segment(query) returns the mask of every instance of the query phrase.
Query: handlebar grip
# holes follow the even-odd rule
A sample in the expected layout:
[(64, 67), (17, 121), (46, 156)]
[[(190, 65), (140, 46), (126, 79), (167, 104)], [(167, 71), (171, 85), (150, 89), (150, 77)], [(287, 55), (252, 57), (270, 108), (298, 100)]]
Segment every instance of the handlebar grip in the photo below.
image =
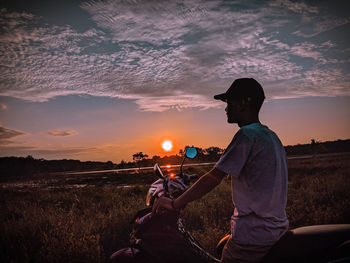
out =
[(189, 176), (189, 177), (191, 180), (196, 179), (200, 177), (198, 174), (192, 174), (190, 175)]
[(189, 174), (183, 173), (184, 177), (188, 178), (189, 180), (193, 180), (198, 178), (201, 177), (197, 174)]

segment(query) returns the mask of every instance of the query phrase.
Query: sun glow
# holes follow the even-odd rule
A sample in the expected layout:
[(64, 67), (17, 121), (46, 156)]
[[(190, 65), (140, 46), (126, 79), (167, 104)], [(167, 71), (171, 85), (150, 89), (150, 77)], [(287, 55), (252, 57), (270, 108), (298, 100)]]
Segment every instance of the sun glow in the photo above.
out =
[(173, 147), (173, 146), (172, 142), (169, 140), (165, 140), (164, 142), (163, 140), (162, 147), (165, 151), (171, 151)]

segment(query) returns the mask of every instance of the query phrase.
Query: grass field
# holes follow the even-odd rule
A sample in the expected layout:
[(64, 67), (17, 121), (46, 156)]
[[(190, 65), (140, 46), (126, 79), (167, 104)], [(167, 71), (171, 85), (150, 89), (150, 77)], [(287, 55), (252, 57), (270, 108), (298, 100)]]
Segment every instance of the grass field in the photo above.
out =
[[(143, 184), (132, 188), (116, 188), (115, 184), (106, 186), (95, 178), (96, 183), (88, 187), (65, 189), (63, 182), (58, 188), (20, 188), (0, 188), (0, 245), (1, 249), (0, 262), (108, 262), (109, 255), (116, 250), (128, 245), (131, 228), (129, 222), (136, 211), (144, 207), (145, 194), (148, 188), (147, 183), (156, 179), (149, 173), (129, 175), (134, 183), (135, 177), (140, 176)], [(349, 175), (350, 167), (350, 154), (344, 154), (335, 156), (289, 160), (289, 182), (287, 212), (292, 228), (300, 226), (315, 224), (350, 223), (350, 179)], [(197, 239), (212, 253), (217, 242), (229, 229), (229, 222), (233, 209), (231, 201), (230, 182), (228, 178), (223, 183), (207, 196), (188, 205), (182, 213), (186, 226)], [(196, 168), (195, 172), (202, 174), (209, 168)], [(121, 183), (125, 184), (129, 181), (124, 177)]]

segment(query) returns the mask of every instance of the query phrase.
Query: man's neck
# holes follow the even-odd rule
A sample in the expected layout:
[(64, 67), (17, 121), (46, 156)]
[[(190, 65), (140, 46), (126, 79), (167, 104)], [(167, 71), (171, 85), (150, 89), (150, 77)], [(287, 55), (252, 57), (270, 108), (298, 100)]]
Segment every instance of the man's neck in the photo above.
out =
[(259, 118), (257, 117), (253, 117), (255, 118), (246, 119), (239, 122), (238, 121), (238, 125), (240, 128), (247, 125), (254, 123), (260, 123)]

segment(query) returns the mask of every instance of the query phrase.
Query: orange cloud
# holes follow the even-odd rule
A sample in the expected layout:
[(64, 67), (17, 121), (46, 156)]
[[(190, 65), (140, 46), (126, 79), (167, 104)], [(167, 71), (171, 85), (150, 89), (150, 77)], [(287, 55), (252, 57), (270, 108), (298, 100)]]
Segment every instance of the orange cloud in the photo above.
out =
[(0, 145), (4, 145), (12, 143), (11, 139), (17, 137), (17, 136), (26, 135), (26, 133), (22, 131), (10, 129), (6, 128), (7, 127), (0, 126)]
[(71, 130), (55, 129), (57, 130), (48, 131), (47, 134), (52, 136), (59, 137), (63, 137), (76, 135), (78, 134), (75, 130)]

